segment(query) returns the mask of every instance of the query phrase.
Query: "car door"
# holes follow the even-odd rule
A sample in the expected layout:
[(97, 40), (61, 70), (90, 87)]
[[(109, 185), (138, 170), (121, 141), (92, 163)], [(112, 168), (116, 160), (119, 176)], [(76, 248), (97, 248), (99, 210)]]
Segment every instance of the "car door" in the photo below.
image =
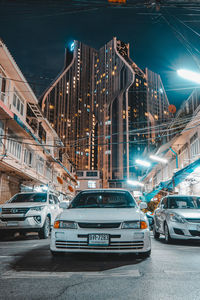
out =
[(165, 216), (164, 214), (167, 202), (167, 197), (163, 198), (160, 202), (159, 206), (155, 211), (154, 217), (156, 229), (158, 232), (163, 233), (164, 223)]

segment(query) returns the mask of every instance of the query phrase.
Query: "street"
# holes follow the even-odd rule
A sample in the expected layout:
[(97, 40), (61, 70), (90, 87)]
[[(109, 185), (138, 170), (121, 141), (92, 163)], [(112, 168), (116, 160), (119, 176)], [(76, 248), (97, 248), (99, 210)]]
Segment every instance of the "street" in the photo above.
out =
[(0, 299), (88, 299), (93, 299), (97, 300), (104, 299), (190, 299), (200, 299), (200, 293), (199, 282), (200, 278), (199, 257), (199, 250), (200, 244), (196, 242), (175, 242), (170, 245), (165, 244), (162, 238), (158, 241), (152, 239), (152, 254), (150, 258), (144, 260), (139, 258), (135, 255), (119, 255), (75, 254), (71, 255), (65, 254), (60, 257), (53, 258), (49, 250), (49, 240), (39, 240), (37, 235), (30, 235), (25, 238), (19, 236), (11, 239), (0, 242), (0, 262), (1, 290)]

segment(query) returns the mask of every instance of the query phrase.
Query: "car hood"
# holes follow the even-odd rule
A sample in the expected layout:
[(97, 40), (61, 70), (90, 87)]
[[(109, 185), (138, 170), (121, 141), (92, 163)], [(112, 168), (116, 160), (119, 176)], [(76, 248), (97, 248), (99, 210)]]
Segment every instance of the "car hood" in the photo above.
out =
[(0, 208), (23, 208), (21, 207), (25, 208), (24, 207), (28, 208), (33, 207), (43, 206), (47, 204), (48, 203), (34, 202), (25, 202), (23, 203), (6, 203), (2, 205), (0, 205)]
[(200, 209), (173, 209), (173, 211), (170, 211), (176, 213), (180, 215), (185, 218), (199, 218), (200, 220)]
[(84, 209), (67, 209), (62, 212), (57, 218), (57, 219), (64, 220), (80, 222), (111, 222), (115, 221), (117, 222), (121, 222), (125, 220), (136, 220), (145, 219), (145, 215), (141, 212), (139, 208), (126, 208), (122, 209), (116, 208), (86, 208)]

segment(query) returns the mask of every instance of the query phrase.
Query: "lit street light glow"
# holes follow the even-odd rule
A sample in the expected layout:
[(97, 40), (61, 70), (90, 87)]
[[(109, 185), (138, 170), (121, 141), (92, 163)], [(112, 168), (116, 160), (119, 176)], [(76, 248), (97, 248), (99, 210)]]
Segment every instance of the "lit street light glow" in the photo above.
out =
[(143, 160), (137, 159), (135, 162), (139, 165), (146, 166), (144, 167), (149, 167), (152, 165), (148, 162)]
[(163, 163), (167, 163), (169, 161), (167, 159), (158, 157), (159, 156), (151, 155), (150, 154), (150, 158), (153, 160)]
[(191, 71), (183, 69), (181, 69), (177, 71), (178, 75), (185, 79), (192, 81), (196, 83), (200, 84), (200, 73), (198, 73)]
[(128, 180), (127, 183), (134, 186), (144, 186), (144, 184), (138, 181), (130, 180)]

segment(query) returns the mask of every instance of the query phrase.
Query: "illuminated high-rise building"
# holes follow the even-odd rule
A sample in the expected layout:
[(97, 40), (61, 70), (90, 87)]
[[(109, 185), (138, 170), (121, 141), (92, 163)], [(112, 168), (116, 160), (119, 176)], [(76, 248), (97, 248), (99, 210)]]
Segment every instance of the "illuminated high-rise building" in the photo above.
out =
[(75, 41), (66, 48), (64, 69), (50, 87), (45, 93), (41, 100), (42, 111), (62, 140), (65, 146), (65, 150), (68, 154), (71, 160), (77, 169), (89, 169), (94, 170), (97, 166), (97, 152), (96, 154), (97, 148), (91, 146), (92, 142), (94, 142), (95, 129), (93, 125), (94, 121), (92, 92), (93, 88), (93, 62), (95, 50), (77, 41)]
[(135, 160), (156, 148), (163, 139), (159, 130), (155, 130), (156, 126), (168, 121), (170, 117), (168, 110), (168, 100), (159, 75), (147, 70), (141, 70), (129, 57), (129, 45), (114, 38), (101, 48), (96, 50), (76, 41), (66, 49), (65, 64), (64, 69), (42, 98), (42, 109), (45, 115), (61, 138), (65, 145), (65, 149), (78, 170), (92, 170), (97, 169), (101, 171), (104, 187), (126, 187), (127, 179), (141, 176), (144, 172), (135, 165)]

